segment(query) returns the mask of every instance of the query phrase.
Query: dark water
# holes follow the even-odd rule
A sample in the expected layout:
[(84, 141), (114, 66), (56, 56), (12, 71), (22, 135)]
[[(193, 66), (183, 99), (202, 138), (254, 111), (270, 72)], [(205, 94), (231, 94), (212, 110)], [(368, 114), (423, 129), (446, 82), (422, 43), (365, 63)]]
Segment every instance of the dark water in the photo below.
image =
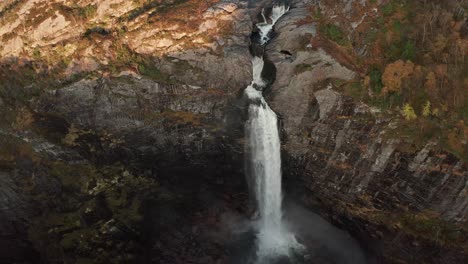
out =
[(226, 225), (229, 241), (228, 245), (229, 251), (229, 263), (238, 264), (301, 264), (309, 263), (320, 264), (364, 264), (368, 263), (368, 257), (362, 249), (357, 241), (350, 236), (347, 232), (337, 228), (318, 215), (298, 205), (291, 201), (286, 201), (283, 206), (284, 210), (283, 218), (291, 231), (295, 234), (296, 238), (304, 247), (304, 249), (294, 252), (289, 256), (278, 257), (259, 262), (256, 258), (256, 252), (254, 222), (240, 215), (232, 214), (225, 214), (223, 220)]

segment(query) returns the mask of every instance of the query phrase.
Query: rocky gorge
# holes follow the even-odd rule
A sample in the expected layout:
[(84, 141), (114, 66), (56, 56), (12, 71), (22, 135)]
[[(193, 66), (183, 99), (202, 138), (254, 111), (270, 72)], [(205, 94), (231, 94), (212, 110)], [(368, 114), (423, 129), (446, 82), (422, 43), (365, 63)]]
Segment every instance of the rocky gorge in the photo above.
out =
[[(271, 5), (271, 1), (74, 1), (29, 1), (10, 1), (0, 4), (1, 69), (0, 111), (0, 263), (230, 263), (230, 246), (224, 237), (229, 236), (223, 225), (225, 214), (251, 215), (244, 173), (244, 124), (246, 120), (246, 106), (241, 94), (252, 78), (251, 58), (256, 48), (249, 48), (262, 7)], [(366, 83), (366, 64), (359, 64), (368, 47), (354, 38), (353, 55), (339, 44), (341, 40), (325, 34), (318, 16), (326, 16), (347, 27), (341, 31), (351, 39), (367, 19), (385, 12), (390, 1), (330, 1), (290, 0), (290, 11), (277, 22), (272, 40), (265, 48), (266, 65), (261, 75), (270, 82), (264, 92), (266, 101), (279, 117), (282, 147), (283, 181), (287, 198), (303, 205), (352, 235), (369, 254), (370, 263), (463, 263), (467, 261), (466, 214), (468, 210), (467, 163), (460, 153), (443, 147), (433, 138), (420, 142), (400, 132), (407, 127), (395, 115), (349, 93), (347, 83)], [(466, 131), (462, 129), (458, 145), (466, 148)], [(325, 259), (311, 259), (310, 263), (334, 263)]]

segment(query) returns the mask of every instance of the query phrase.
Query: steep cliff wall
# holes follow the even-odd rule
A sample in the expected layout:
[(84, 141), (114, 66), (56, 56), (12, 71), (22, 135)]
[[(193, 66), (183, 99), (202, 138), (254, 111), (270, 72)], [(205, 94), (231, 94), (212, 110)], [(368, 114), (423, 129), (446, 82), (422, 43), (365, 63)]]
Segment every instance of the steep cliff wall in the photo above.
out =
[[(243, 173), (243, 111), (240, 93), (251, 81), (249, 39), (258, 10), (253, 1), (47, 1), (31, 0), (0, 3), (0, 52), (2, 56), (0, 96), (0, 262), (30, 262), (41, 258), (49, 263), (85, 261), (136, 261), (212, 263), (225, 260), (223, 245), (201, 235), (203, 227), (217, 225), (220, 213), (228, 207), (246, 214), (246, 191)], [(267, 69), (263, 75), (270, 78), (276, 72), (275, 82), (265, 91), (266, 99), (280, 118), (283, 147), (283, 170), (286, 192), (358, 238), (379, 258), (377, 263), (464, 263), (467, 257), (466, 213), (468, 209), (466, 151), (466, 130), (459, 99), (460, 85), (456, 78), (466, 63), (461, 60), (466, 39), (465, 13), (459, 14), (455, 2), (453, 20), (448, 19), (451, 13), (433, 7), (434, 19), (421, 17), (427, 28), (422, 44), (437, 38), (439, 43), (427, 47), (436, 51), (418, 60), (411, 56), (412, 44), (399, 39), (401, 25), (393, 21), (409, 19), (401, 14), (405, 1), (294, 0), (290, 11), (277, 23), (275, 37), (266, 49)], [(414, 121), (410, 112), (400, 112), (406, 102), (419, 117)], [(380, 45), (379, 39), (398, 42), (395, 49)], [(439, 37), (429, 29), (447, 24)], [(427, 100), (431, 102), (429, 114), (423, 115)], [(424, 84), (408, 92), (417, 79)], [(447, 68), (438, 61), (439, 57), (447, 62)], [(438, 90), (450, 86), (451, 91)]]
[[(307, 204), (320, 210), (331, 219), (342, 226), (352, 230), (355, 235), (368, 239), (370, 245), (380, 252), (386, 261), (397, 262), (446, 263), (460, 263), (466, 260), (466, 216), (468, 208), (466, 162), (441, 149), (438, 143), (430, 140), (417, 147), (412, 138), (405, 137), (396, 115), (383, 113), (381, 109), (355, 100), (339, 88), (344, 83), (359, 79), (359, 69), (348, 61), (345, 54), (340, 53), (333, 44), (316, 40), (322, 37), (318, 30), (321, 22), (308, 20), (311, 9), (317, 7), (315, 1), (295, 1), (295, 6), (278, 24), (276, 28), (278, 35), (268, 47), (268, 57), (276, 65), (278, 76), (270, 91), (271, 106), (281, 117), (282, 122), (286, 181), (291, 184), (289, 190)], [(348, 5), (362, 5), (349, 0)], [(365, 9), (365, 0), (361, 7)]]
[(252, 24), (246, 3), (210, 1), (73, 1), (12, 1), (10, 5), (2, 6), (1, 20), (2, 50), (0, 116), (0, 169), (2, 177), (0, 210), (0, 263), (41, 261), (51, 263), (90, 261), (105, 263), (110, 261), (175, 262), (185, 258), (201, 263), (207, 259), (224, 257), (219, 247), (201, 236), (195, 227), (196, 223), (207, 223), (206, 207), (214, 199), (209, 188), (216, 186), (219, 195), (226, 188), (224, 199), (229, 199), (229, 192), (245, 185), (242, 173), (242, 113), (238, 106), (238, 94), (251, 82), (249, 40)]

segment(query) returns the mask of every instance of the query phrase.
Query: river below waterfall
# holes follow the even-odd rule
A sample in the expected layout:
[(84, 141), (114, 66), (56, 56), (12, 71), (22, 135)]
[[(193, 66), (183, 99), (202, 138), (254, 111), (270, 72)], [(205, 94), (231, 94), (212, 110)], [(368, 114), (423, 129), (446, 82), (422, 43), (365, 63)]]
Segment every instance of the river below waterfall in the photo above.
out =
[(288, 256), (274, 256), (265, 261), (258, 260), (257, 251), (255, 223), (238, 214), (232, 213), (226, 213), (223, 218), (223, 222), (230, 231), (228, 246), (229, 256), (229, 263), (238, 264), (256, 264), (260, 263), (277, 264), (304, 264), (308, 263), (319, 264), (360, 264), (373, 263), (370, 258), (361, 248), (359, 243), (348, 233), (334, 226), (318, 215), (311, 211), (293, 202), (292, 200), (286, 199), (283, 205), (284, 216), (283, 220), (288, 229), (293, 232), (297, 240), (303, 245), (303, 249), (293, 253)]

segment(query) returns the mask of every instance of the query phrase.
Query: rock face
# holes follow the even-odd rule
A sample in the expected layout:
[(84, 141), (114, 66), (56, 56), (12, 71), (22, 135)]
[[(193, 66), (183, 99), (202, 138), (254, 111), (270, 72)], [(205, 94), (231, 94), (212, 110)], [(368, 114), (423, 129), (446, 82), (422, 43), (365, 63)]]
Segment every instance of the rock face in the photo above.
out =
[(28, 197), (17, 190), (15, 181), (19, 180), (10, 172), (3, 171), (0, 173), (2, 186), (0, 191), (1, 209), (0, 219), (2, 224), (0, 226), (0, 244), (2, 255), (2, 260), (14, 259), (18, 256), (25, 256), (25, 260), (31, 261), (27, 255), (31, 255), (31, 247), (30, 242), (27, 241), (27, 235), (25, 231), (20, 231), (22, 227), (28, 221), (26, 220), (31, 214), (32, 207), (31, 209)]
[[(176, 263), (180, 262), (213, 263), (225, 257), (219, 245), (203, 237), (200, 230), (215, 216), (204, 207), (217, 208), (217, 213), (225, 210), (223, 205), (212, 205), (213, 197), (224, 190), (223, 199), (228, 199), (231, 191), (238, 192), (245, 184), (242, 172), (242, 147), (243, 129), (242, 112), (237, 103), (239, 92), (247, 86), (251, 79), (249, 40), (252, 24), (245, 2), (183, 1), (194, 5), (193, 24), (197, 29), (182, 29), (174, 22), (150, 24), (142, 18), (120, 23), (132, 27), (131, 38), (120, 36), (116, 41), (124, 41), (125, 49), (116, 49), (110, 39), (93, 39), (88, 47), (80, 47), (82, 39), (74, 41), (76, 36), (84, 34), (88, 19), (117, 21), (116, 17), (107, 17), (106, 5), (124, 18), (130, 9), (126, 1), (102, 1), (85, 21), (61, 14), (62, 10), (34, 26), (34, 37), (32, 46), (7, 44), (2, 46), (2, 59), (11, 56), (25, 56), (36, 45), (40, 46), (40, 56), (55, 52), (55, 41), (60, 41), (60, 53), (73, 60), (63, 69), (67, 77), (84, 72), (98, 73), (84, 78), (72, 78), (68, 82), (43, 89), (31, 99), (26, 110), (2, 92), (0, 109), (6, 113), (0, 120), (0, 171), (1, 178), (0, 197), (0, 263), (31, 262), (38, 259), (51, 263), (74, 262), (81, 258), (104, 263), (111, 261)], [(30, 23), (30, 11), (55, 5), (51, 2), (27, 1), (10, 7), (24, 9), (24, 14), (17, 20), (2, 20), (0, 35), (15, 27), (15, 21)], [(106, 64), (117, 64), (124, 61), (123, 67), (109, 70)], [(86, 5), (80, 1), (78, 9), (84, 12)], [(177, 7), (182, 15), (189, 6)], [(161, 32), (147, 32), (149, 26)], [(213, 185), (218, 189), (214, 195), (210, 189)], [(20, 39), (25, 32), (19, 31), (16, 35)], [(141, 57), (150, 63), (141, 64)], [(8, 84), (7, 91), (15, 91)], [(167, 37), (159, 38), (162, 31)], [(40, 30), (48, 27), (54, 30)]]
[[(248, 46), (246, 35), (250, 34), (252, 25), (249, 14), (245, 7), (247, 3), (240, 1), (226, 1), (212, 0), (208, 1), (186, 0), (178, 1), (166, 0), (162, 1), (132, 2), (117, 0), (95, 1), (54, 1), (30, 0), (28, 1), (12, 1), (8, 4), (2, 4), (0, 15), (0, 53), (2, 61), (9, 59), (22, 58), (38, 61), (45, 61), (50, 66), (68, 76), (85, 72), (90, 72), (109, 66), (109, 62), (115, 66), (117, 60), (129, 60), (126, 48), (142, 56), (178, 58), (180, 56), (189, 56), (184, 59), (206, 57), (206, 63), (223, 65), (219, 60), (219, 55), (238, 63), (242, 56), (237, 48)], [(225, 68), (212, 67), (227, 73), (236, 73)], [(213, 58), (212, 54), (218, 55), (218, 58)], [(194, 61), (204, 64), (200, 59)], [(214, 79), (218, 76), (206, 76)], [(202, 67), (207, 65), (196, 65)]]
[(102, 146), (102, 155), (107, 156), (115, 150), (123, 151), (132, 157), (137, 157), (139, 152), (147, 152), (157, 156), (166, 153), (168, 160), (170, 151), (181, 152), (190, 160), (190, 153), (205, 153), (216, 152), (215, 147), (225, 134), (228, 123), (226, 115), (228, 105), (233, 103), (232, 93), (225, 89), (200, 87), (190, 85), (162, 84), (143, 78), (139, 79), (131, 77), (121, 77), (117, 79), (106, 79), (82, 80), (69, 86), (45, 94), (37, 103), (37, 112), (45, 116), (60, 116), (66, 124), (70, 124), (64, 141), (72, 147), (79, 142), (81, 136), (91, 131), (97, 135), (109, 135), (113, 140), (106, 146)]
[[(43, 88), (27, 83), (0, 85), (0, 109), (4, 114), (0, 118), (0, 263), (31, 262), (40, 258), (43, 262), (56, 263), (96, 260), (100, 262), (221, 263), (226, 262), (223, 245), (204, 232), (220, 223), (219, 216), (227, 208), (246, 213), (246, 191), (243, 173), (243, 112), (240, 93), (252, 80), (248, 39), (258, 10), (253, 1), (150, 1), (136, 7), (137, 1), (107, 0), (103, 1), (52, 1), (28, 0), (0, 2), (0, 10), (17, 10), (17, 16), (0, 12), (0, 53), (3, 59), (17, 57), (19, 63), (33, 67), (49, 59), (44, 68), (58, 67), (68, 79)], [(467, 164), (430, 142), (420, 149), (398, 135), (398, 128), (393, 120), (380, 113), (379, 109), (355, 101), (340, 90), (337, 83), (354, 80), (361, 74), (359, 68), (343, 51), (320, 38), (316, 23), (310, 20), (310, 10), (320, 1), (310, 0), (294, 0), (290, 11), (276, 23), (276, 36), (266, 48), (267, 71), (262, 74), (275, 80), (265, 92), (266, 99), (281, 120), (283, 171), (287, 193), (354, 235), (378, 258), (377, 263), (465, 263), (467, 255), (465, 223), (468, 209)], [(363, 21), (358, 11), (366, 6), (367, 1), (333, 1), (351, 31)], [(180, 23), (180, 15), (185, 15), (191, 10), (190, 23)], [(181, 12), (166, 13), (165, 8), (173, 3)], [(32, 68), (35, 76), (43, 77), (42, 69)], [(26, 64), (23, 59), (38, 59), (35, 63)], [(85, 79), (75, 74), (90, 73)], [(41, 9), (54, 11), (37, 14)]]
[[(312, 46), (315, 35), (314, 24), (303, 24), (298, 22), (304, 19), (307, 9), (312, 4), (305, 1), (295, 1), (295, 7), (278, 22), (276, 29), (278, 35), (267, 48), (268, 58), (276, 65), (278, 76), (271, 89), (269, 99), (273, 108), (281, 118), (283, 135), (286, 182), (290, 184), (290, 192), (295, 194), (305, 203), (316, 208), (345, 228), (350, 228), (354, 234), (373, 242), (383, 261), (400, 261), (405, 262), (420, 261), (430, 263), (452, 263), (463, 262), (467, 256), (457, 239), (439, 238), (445, 242), (439, 242), (423, 230), (422, 225), (433, 225), (433, 230), (466, 236), (455, 228), (450, 231), (438, 225), (439, 218), (455, 225), (465, 223), (468, 208), (466, 163), (428, 143), (423, 149), (409, 150), (411, 143), (391, 136), (394, 123), (375, 112), (373, 108), (363, 104), (355, 103), (336, 89), (333, 79), (348, 81), (358, 75), (353, 70), (342, 65), (320, 46)], [(440, 246), (445, 250), (435, 251)]]

